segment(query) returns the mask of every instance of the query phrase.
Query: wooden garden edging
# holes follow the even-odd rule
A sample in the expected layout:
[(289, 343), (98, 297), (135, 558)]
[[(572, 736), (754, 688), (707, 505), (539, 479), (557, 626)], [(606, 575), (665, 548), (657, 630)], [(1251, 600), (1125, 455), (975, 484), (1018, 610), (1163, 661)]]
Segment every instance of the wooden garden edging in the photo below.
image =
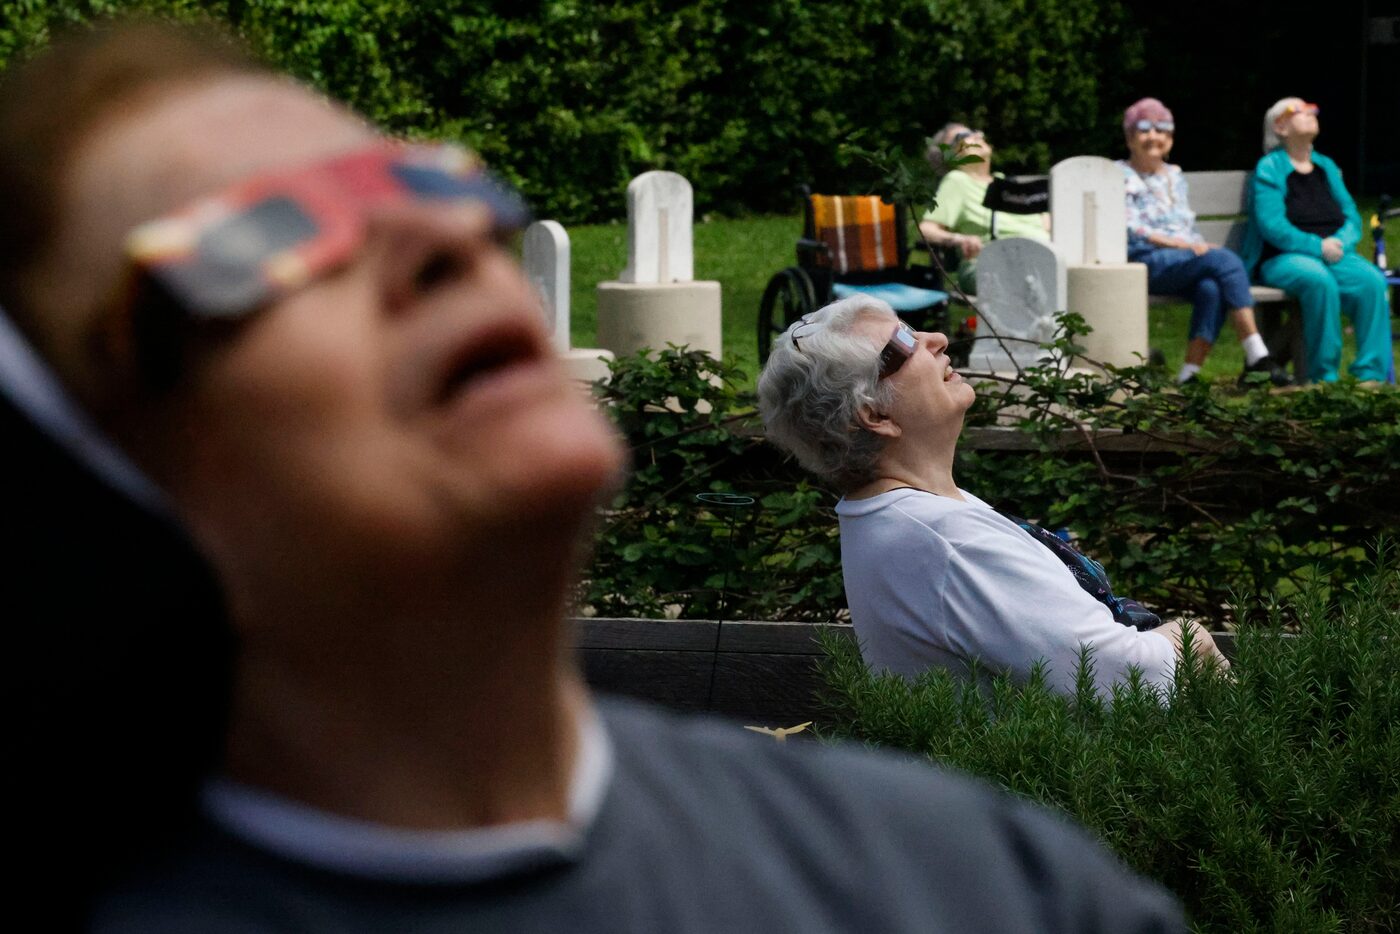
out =
[[(649, 700), (680, 710), (714, 712), (757, 725), (790, 726), (816, 717), (814, 696), (819, 684), (815, 665), (821, 653), (815, 641), (818, 624), (781, 622), (682, 620), (584, 618), (573, 621), (587, 681), (597, 690)], [(1233, 658), (1235, 645), (1232, 633), (1214, 633), (1215, 640), (1227, 657)], [(844, 638), (854, 638), (853, 628), (845, 625), (829, 626)]]

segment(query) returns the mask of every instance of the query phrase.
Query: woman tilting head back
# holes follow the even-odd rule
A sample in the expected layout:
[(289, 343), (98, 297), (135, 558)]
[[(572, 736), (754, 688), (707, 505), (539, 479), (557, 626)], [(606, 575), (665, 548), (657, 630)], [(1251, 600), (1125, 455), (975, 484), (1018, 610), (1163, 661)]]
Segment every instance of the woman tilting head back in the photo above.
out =
[(1267, 109), (1263, 121), (1263, 154), (1250, 180), (1249, 223), (1241, 250), (1245, 266), (1262, 284), (1282, 289), (1298, 300), (1302, 311), (1307, 377), (1312, 382), (1333, 382), (1339, 379), (1342, 361), (1344, 317), (1354, 331), (1357, 351), (1349, 372), (1360, 381), (1379, 382), (1394, 379), (1391, 327), (1385, 276), (1355, 251), (1362, 235), (1362, 220), (1337, 164), (1313, 148), (1320, 131), (1320, 106), (1297, 97), (1284, 97)]
[[(1003, 516), (957, 484), (953, 475), (957, 441), (975, 392), (950, 365), (945, 335), (912, 331), (882, 301), (855, 295), (802, 318), (779, 337), (759, 382), (759, 407), (771, 440), (844, 495), (837, 505), (846, 596), (864, 657), (869, 664), (911, 677), (934, 665), (962, 673), (974, 659), (987, 671), (1024, 679), (1039, 660), (1047, 663), (1052, 686), (1071, 691), (1081, 644), (1095, 649), (1095, 679), (1102, 690), (1136, 666), (1151, 683), (1164, 686), (1171, 681), (1182, 627), (1161, 622), (1144, 607), (1113, 595), (1102, 570), (1035, 526)], [(1202, 632), (1196, 645), (1214, 646)]]
[(881, 436), (859, 429), (861, 408), (887, 409), (894, 391), (888, 382), (879, 379), (876, 342), (866, 338), (855, 329), (862, 321), (886, 322), (893, 314), (878, 301), (858, 296), (840, 300), (810, 315), (777, 340), (759, 382), (759, 405), (770, 439), (795, 455), (803, 467), (842, 490), (853, 490), (875, 479), (877, 461), (885, 443)]
[[(989, 188), (1002, 175), (992, 170), (993, 148), (985, 133), (960, 122), (949, 122), (931, 138), (927, 156), (934, 171), (942, 174), (932, 209), (924, 214), (919, 225), (920, 234), (928, 243), (954, 250), (960, 258), (956, 270), (958, 285), (966, 292), (976, 292), (976, 260), (986, 243), (996, 239), (1023, 237), (1046, 241), (1049, 237), (1049, 215), (1014, 213), (986, 205)], [(960, 163), (949, 168), (947, 156), (953, 156)]]
[[(8, 75), (0, 99), (0, 194), (5, 202), (0, 297), (15, 328), (0, 327), (7, 375), (18, 358), (46, 383), (3, 381), (7, 521), (29, 554), (5, 579), (26, 672), (6, 680), (8, 708), (24, 725), (22, 798), (29, 804), (19, 846), (46, 873), (62, 861), (68, 887), (58, 909), (79, 912), (86, 884), (136, 849), (163, 842), (173, 823), (196, 826), (194, 791), (213, 773), (237, 775), (301, 798), (339, 797), (328, 806), (389, 823), (423, 823), (422, 796), (392, 784), (424, 782), (434, 766), (400, 768), (413, 735), (431, 729), (430, 677), (404, 671), (417, 655), (433, 673), (515, 655), (502, 684), (483, 671), (439, 680), (450, 727), (420, 747), (437, 758), (455, 743), (505, 766), (521, 753), (571, 761), (511, 735), (503, 752), (468, 729), (473, 705), (504, 721), (523, 680), (551, 669), (520, 702), (563, 728), (521, 728), (532, 735), (568, 737), (580, 707), (581, 683), (556, 632), (596, 501), (617, 479), (622, 453), (609, 425), (576, 391), (551, 354), (536, 297), (502, 242), (523, 212), (461, 149), (398, 146), (341, 105), (251, 63), (222, 40), (150, 23), (95, 28), (64, 40)], [(365, 750), (388, 717), (395, 753)], [(534, 783), (558, 771), (537, 761), (521, 769)], [(444, 783), (465, 791), (485, 769)], [(338, 759), (355, 781), (328, 780)]]

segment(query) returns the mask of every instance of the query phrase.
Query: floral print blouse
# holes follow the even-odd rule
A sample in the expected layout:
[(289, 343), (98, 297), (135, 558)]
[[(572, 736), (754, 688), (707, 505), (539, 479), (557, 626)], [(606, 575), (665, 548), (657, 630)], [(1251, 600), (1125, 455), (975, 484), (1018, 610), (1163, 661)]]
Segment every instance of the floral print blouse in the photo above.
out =
[(1117, 160), (1117, 164), (1123, 170), (1126, 184), (1126, 217), (1129, 249), (1154, 247), (1146, 241), (1150, 233), (1181, 238), (1191, 242), (1201, 242), (1202, 238), (1195, 229), (1195, 214), (1189, 206), (1187, 182), (1179, 166), (1168, 164), (1162, 172), (1140, 175), (1127, 160)]

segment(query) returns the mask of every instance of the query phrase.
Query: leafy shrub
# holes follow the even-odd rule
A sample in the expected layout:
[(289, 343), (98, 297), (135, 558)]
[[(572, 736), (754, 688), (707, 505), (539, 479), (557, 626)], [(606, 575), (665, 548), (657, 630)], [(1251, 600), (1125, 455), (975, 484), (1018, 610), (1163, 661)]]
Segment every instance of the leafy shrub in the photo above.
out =
[[(728, 618), (784, 618), (795, 615), (829, 619), (844, 605), (833, 498), (785, 465), (778, 453), (761, 442), (751, 399), (734, 391), (735, 371), (703, 353), (672, 348), (654, 357), (643, 353), (617, 361), (603, 397), (633, 451), (633, 472), (626, 489), (608, 511), (579, 601), (603, 616), (662, 616), (674, 604), (686, 618), (714, 618), (724, 601)], [(718, 507), (698, 501), (697, 494), (742, 494), (756, 501), (750, 506)]]
[[(1082, 326), (1072, 315), (1062, 323), (1069, 329), (1057, 345), (1061, 360), (1023, 373), (1021, 385), (983, 393), (977, 420), (1005, 422), (1013, 406), (1022, 416), (1011, 420), (1033, 443), (1033, 451), (1016, 456), (967, 450), (961, 457), (959, 478), (990, 502), (1037, 517), (1050, 527), (1069, 526), (1080, 535), (1083, 549), (1109, 564), (1122, 591), (1169, 612), (1219, 619), (1226, 616), (1233, 592), (1287, 595), (1316, 577), (1336, 587), (1356, 577), (1371, 563), (1375, 538), (1400, 526), (1400, 500), (1391, 494), (1400, 480), (1400, 394), (1360, 390), (1353, 384), (1319, 385), (1294, 394), (1231, 394), (1201, 383), (1166, 392), (1166, 374), (1149, 368), (1109, 368), (1105, 377), (1083, 372), (1067, 376), (1060, 367), (1075, 355), (1074, 332)], [(1104, 437), (1131, 436), (1157, 444), (1159, 453), (1114, 454), (1102, 450)], [(1080, 445), (1078, 458), (1064, 449), (1067, 443)]]
[(1297, 636), (1283, 636), (1279, 614), (1240, 633), (1232, 678), (1223, 679), (1182, 670), (1167, 704), (1160, 703), (1150, 685), (1122, 685), (1107, 702), (1097, 697), (1083, 671), (1077, 697), (1056, 696), (1038, 677), (1019, 687), (1002, 678), (986, 693), (945, 671), (928, 672), (912, 683), (866, 670), (849, 639), (826, 639), (824, 733), (909, 751), (982, 776), (1016, 793), (1063, 810), (1096, 832), (1135, 869), (1164, 883), (1181, 898), (1198, 932), (1394, 931), (1400, 928), (1400, 681), (1400, 566), (1389, 552), (1334, 604), (1314, 588), (1298, 596), (1293, 611), (1301, 623)]
[[(1337, 588), (1366, 571), (1378, 536), (1400, 526), (1400, 393), (1328, 385), (1293, 394), (1225, 393), (1208, 385), (1164, 392), (1162, 375), (1146, 368), (1109, 369), (1105, 376), (1065, 375), (1061, 366), (1074, 354), (1077, 319), (1070, 315), (1048, 366), (1027, 371), (1013, 388), (981, 391), (975, 419), (1013, 421), (1029, 450), (960, 449), (955, 475), (965, 488), (1005, 511), (1074, 530), (1084, 550), (1104, 562), (1118, 589), (1162, 613), (1195, 615), (1219, 624), (1230, 620), (1236, 593), (1288, 596), (1315, 581)], [(603, 615), (658, 615), (670, 604), (690, 618), (716, 614), (728, 568), (729, 618), (832, 620), (844, 610), (834, 491), (824, 487), (764, 443), (751, 396), (734, 389), (734, 371), (697, 352), (672, 350), (620, 360), (604, 398), (633, 450), (635, 470), (627, 488), (608, 511), (580, 603)], [(1161, 454), (1125, 454), (1102, 450), (1107, 436), (1132, 434), (1164, 445)], [(756, 497), (755, 506), (731, 510), (704, 508), (695, 493), (730, 492)]]

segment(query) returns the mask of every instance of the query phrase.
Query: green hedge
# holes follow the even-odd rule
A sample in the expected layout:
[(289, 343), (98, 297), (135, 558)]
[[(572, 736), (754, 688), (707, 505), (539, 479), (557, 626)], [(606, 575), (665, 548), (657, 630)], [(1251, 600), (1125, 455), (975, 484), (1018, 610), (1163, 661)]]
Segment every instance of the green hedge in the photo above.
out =
[[(1104, 562), (1117, 590), (1163, 614), (1196, 616), (1220, 625), (1232, 619), (1238, 593), (1283, 599), (1318, 580), (1337, 590), (1361, 575), (1373, 559), (1375, 540), (1400, 526), (1400, 392), (1329, 383), (1292, 394), (1232, 391), (1203, 384), (1175, 391), (1165, 372), (1136, 368), (1065, 378), (1053, 364), (1028, 372), (1010, 395), (981, 386), (973, 421), (1014, 418), (1028, 449), (1013, 451), (960, 449), (955, 475), (962, 486), (1004, 511), (1075, 532), (1084, 550)], [(633, 450), (635, 469), (627, 488), (608, 511), (580, 603), (602, 615), (660, 616), (669, 605), (690, 618), (713, 618), (728, 579), (728, 618), (832, 620), (845, 609), (834, 504), (838, 497), (764, 442), (751, 395), (735, 390), (734, 371), (695, 351), (620, 359), (604, 397)], [(1171, 443), (1175, 451), (1147, 457), (1063, 446), (1078, 425)], [(713, 509), (694, 499), (701, 492), (735, 492), (756, 498), (752, 507)], [(1061, 361), (1075, 349), (1071, 332), (1052, 345)], [(1070, 329), (1083, 324), (1074, 316), (1065, 316)]]
[(1097, 833), (1131, 866), (1163, 883), (1181, 898), (1197, 933), (1400, 931), (1400, 689), (1400, 568), (1391, 552), (1334, 604), (1307, 593), (1293, 607), (1302, 628), (1296, 637), (1281, 637), (1277, 623), (1242, 630), (1230, 680), (1182, 670), (1168, 704), (1160, 704), (1149, 686), (1123, 686), (1107, 703), (1095, 696), (1090, 678), (1073, 699), (1055, 695), (1040, 680), (1018, 688), (1003, 679), (986, 695), (945, 671), (927, 673), (914, 683), (868, 673), (848, 640), (828, 639), (824, 669), (827, 709), (820, 720), (824, 733), (906, 750), (981, 776), (1017, 793), (1062, 810)]
[(0, 63), (48, 37), (53, 27), (129, 9), (187, 18), (203, 14), (229, 22), (266, 56), (398, 132), (467, 140), (524, 188), (544, 214), (569, 222), (618, 217), (627, 180), (646, 169), (674, 169), (693, 181), (699, 212), (790, 211), (802, 181), (840, 189), (861, 185), (859, 172), (840, 164), (839, 144), (851, 139), (912, 149), (952, 115), (987, 129), (1005, 164), (1044, 168), (1053, 157), (1119, 146), (1114, 117), (1141, 62), (1141, 39), (1128, 25), (1121, 4), (1104, 0), (702, 0), (682, 4), (658, 0), (420, 3), (415, 0), (146, 0), (142, 2), (70, 2), (0, 3)]

